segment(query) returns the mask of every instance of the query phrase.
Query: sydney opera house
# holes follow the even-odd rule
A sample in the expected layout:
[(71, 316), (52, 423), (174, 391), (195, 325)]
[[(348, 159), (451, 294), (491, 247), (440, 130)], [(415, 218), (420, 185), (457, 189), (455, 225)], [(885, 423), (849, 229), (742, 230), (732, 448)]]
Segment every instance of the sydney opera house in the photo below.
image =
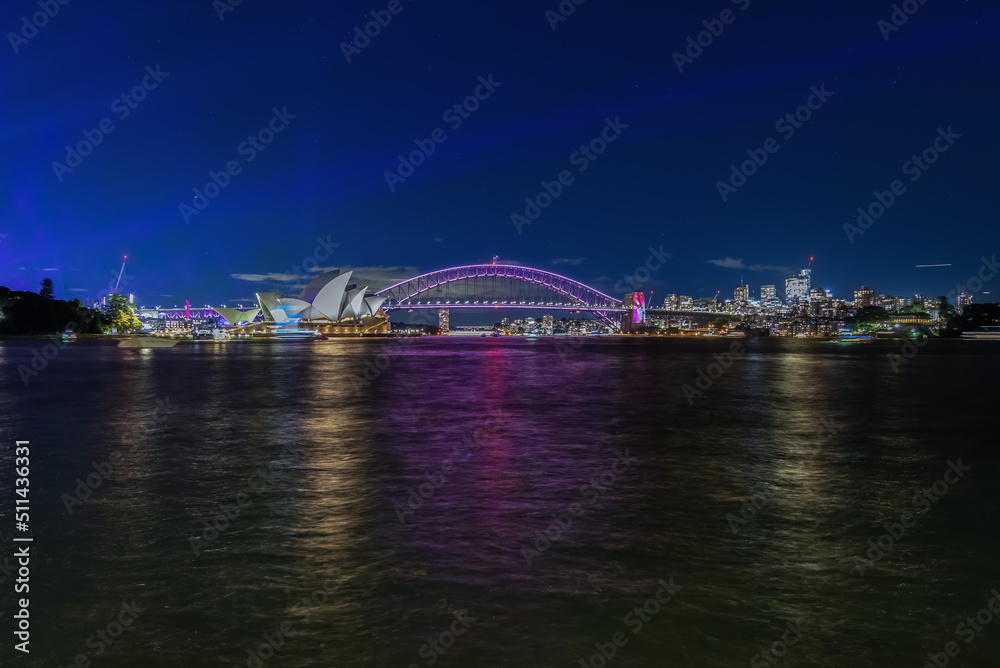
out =
[(389, 332), (389, 323), (387, 315), (379, 309), (386, 298), (367, 294), (368, 286), (360, 287), (350, 284), (352, 273), (335, 270), (320, 275), (308, 284), (297, 298), (284, 297), (272, 292), (256, 293), (263, 321), (254, 323), (258, 312), (241, 312), (234, 309), (216, 309), (226, 320), (235, 325), (241, 322), (252, 323), (240, 329), (257, 334), (287, 331), (299, 328), (314, 330), (324, 334), (342, 335), (384, 334)]

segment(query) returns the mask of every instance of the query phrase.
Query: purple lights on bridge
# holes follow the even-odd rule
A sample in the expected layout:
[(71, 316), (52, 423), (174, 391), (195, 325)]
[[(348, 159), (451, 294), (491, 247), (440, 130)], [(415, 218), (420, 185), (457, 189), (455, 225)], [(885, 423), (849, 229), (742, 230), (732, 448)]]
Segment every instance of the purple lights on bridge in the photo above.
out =
[(402, 308), (539, 308), (592, 312), (600, 319), (610, 324), (615, 322), (614, 314), (625, 312), (623, 302), (572, 279), (550, 272), (523, 266), (492, 264), (478, 264), (455, 267), (428, 273), (406, 280), (376, 293), (387, 298), (382, 308), (387, 311)]

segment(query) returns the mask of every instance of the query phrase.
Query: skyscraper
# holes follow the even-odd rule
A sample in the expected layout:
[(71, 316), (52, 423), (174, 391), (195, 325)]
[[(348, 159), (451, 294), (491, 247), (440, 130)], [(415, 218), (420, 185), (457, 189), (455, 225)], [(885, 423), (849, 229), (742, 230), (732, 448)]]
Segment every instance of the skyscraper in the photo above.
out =
[(788, 302), (807, 301), (811, 287), (811, 269), (807, 268), (801, 270), (797, 276), (786, 279), (785, 286), (786, 298)]
[(761, 306), (769, 306), (777, 301), (776, 289), (776, 285), (761, 285)]
[(439, 309), (439, 328), (442, 334), (443, 333), (450, 331), (450, 311), (447, 309)]
[(855, 308), (861, 308), (873, 305), (875, 300), (875, 294), (873, 290), (863, 285), (860, 290), (856, 290), (854, 293)]
[(749, 300), (749, 285), (740, 283), (742, 284), (737, 286), (734, 292), (734, 302), (741, 304), (746, 304)]

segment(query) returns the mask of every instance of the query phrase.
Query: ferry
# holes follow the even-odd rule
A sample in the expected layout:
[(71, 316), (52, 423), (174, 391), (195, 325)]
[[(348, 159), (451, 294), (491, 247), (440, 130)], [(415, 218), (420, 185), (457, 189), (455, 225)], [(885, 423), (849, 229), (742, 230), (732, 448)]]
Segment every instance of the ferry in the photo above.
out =
[(984, 340), (1000, 340), (1000, 331), (970, 331), (961, 333), (961, 339)]
[(171, 348), (178, 344), (178, 340), (148, 335), (144, 334), (140, 334), (124, 340), (120, 341), (118, 345), (119, 348)]
[(313, 329), (304, 329), (296, 327), (289, 328), (275, 328), (269, 331), (263, 332), (255, 332), (253, 338), (263, 338), (273, 340), (312, 340), (319, 339), (320, 335), (320, 331)]

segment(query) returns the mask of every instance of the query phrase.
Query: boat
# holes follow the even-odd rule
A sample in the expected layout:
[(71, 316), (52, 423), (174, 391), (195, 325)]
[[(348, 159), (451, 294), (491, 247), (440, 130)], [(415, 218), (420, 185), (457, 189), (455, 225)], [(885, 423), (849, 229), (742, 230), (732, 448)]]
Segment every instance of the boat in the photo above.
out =
[(137, 335), (119, 342), (118, 347), (121, 348), (171, 348), (179, 342), (176, 340), (153, 336), (143, 335)]
[(254, 338), (263, 338), (271, 340), (305, 340), (318, 339), (320, 333), (318, 330), (306, 329), (295, 327), (282, 328), (278, 327), (266, 332), (254, 332)]
[(961, 339), (972, 340), (1000, 340), (1000, 331), (968, 331), (961, 334)]

